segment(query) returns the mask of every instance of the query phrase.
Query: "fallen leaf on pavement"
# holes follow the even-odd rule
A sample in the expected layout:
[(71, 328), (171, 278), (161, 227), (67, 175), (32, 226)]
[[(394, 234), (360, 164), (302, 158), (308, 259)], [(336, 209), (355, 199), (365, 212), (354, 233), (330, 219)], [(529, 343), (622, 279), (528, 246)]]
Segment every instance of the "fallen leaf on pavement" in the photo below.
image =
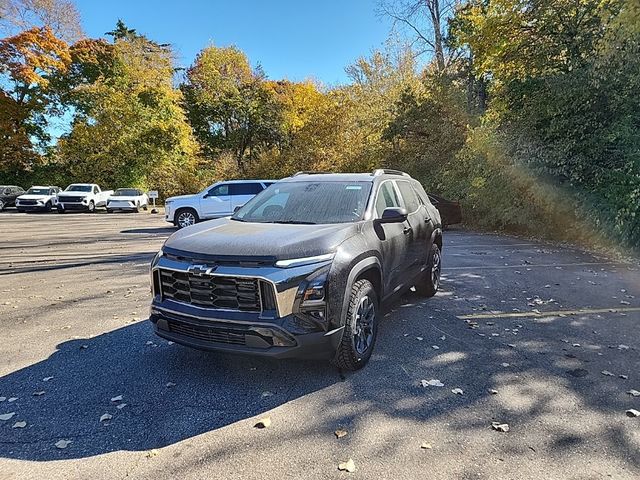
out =
[(117, 402), (122, 401), (123, 397), (122, 395), (118, 395), (118, 396), (111, 398), (111, 402)]
[(120, 410), (124, 408), (127, 404), (125, 403), (123, 403), (116, 406), (116, 408)]
[(262, 391), (261, 397), (269, 397), (275, 395), (272, 392), (268, 391), (264, 391), (263, 393)]
[(341, 471), (346, 471), (350, 473), (352, 473), (356, 471), (356, 467), (354, 462), (351, 458), (346, 462), (340, 463), (337, 468)]
[(510, 428), (508, 424), (504, 423), (496, 422), (492, 422), (491, 427), (495, 430), (501, 432), (508, 432)]
[(37, 391), (33, 393), (33, 396), (41, 396), (45, 394), (45, 391)]
[(18, 421), (20, 422), (16, 422), (12, 427), (13, 428), (25, 428), (27, 424), (26, 421)]
[(19, 398), (17, 397), (12, 397), (8, 399), (7, 402), (10, 403), (11, 403), (17, 400)]
[(451, 392), (457, 395), (463, 395), (464, 393), (464, 391), (460, 388), (455, 388), (451, 390)]
[(51, 377), (46, 377), (42, 379), (44, 380), (42, 381), (47, 382), (54, 378), (53, 376), (49, 376)]
[(1, 397), (0, 398), (0, 402), (2, 402), (6, 400), (6, 398), (7, 397), (3, 396)]
[(636, 397), (640, 396), (640, 391), (635, 390), (633, 389), (632, 389), (627, 392), (630, 396)]
[(265, 417), (258, 420), (254, 427), (259, 429), (268, 428), (271, 426), (271, 418), (269, 417)]
[(105, 413), (100, 418), (100, 422), (102, 422), (110, 420), (113, 418), (111, 414)]
[(149, 450), (146, 454), (147, 459), (148, 458), (152, 458), (158, 455), (159, 451), (156, 449), (151, 449), (153, 450)]
[(440, 349), (440, 347), (436, 345), (432, 345), (432, 349), (433, 349), (437, 350)]
[(419, 341), (422, 341), (423, 339), (423, 337), (417, 337), (415, 338)]
[(11, 419), (15, 414), (15, 412), (11, 412), (6, 414), (1, 414), (0, 416), (0, 420), (5, 421)]
[(617, 346), (618, 350), (628, 350), (629, 348), (629, 346), (622, 344), (621, 344)]
[(626, 375), (621, 374), (620, 373), (619, 378), (626, 380), (628, 379), (628, 376)]
[(504, 366), (505, 368), (510, 366), (510, 364), (505, 362), (501, 364), (503, 368)]
[(341, 438), (347, 435), (348, 433), (347, 431), (342, 429), (339, 429), (334, 432), (334, 433), (337, 438)]
[(640, 411), (634, 409), (630, 409), (625, 412), (628, 417), (640, 417)]
[(170, 388), (176, 386), (176, 384), (172, 382), (168, 382), (166, 385), (167, 388)]
[(65, 440), (60, 440), (54, 444), (59, 449), (64, 449), (73, 441)]
[(420, 448), (423, 449), (431, 449), (433, 448), (431, 444), (424, 442), (426, 443), (422, 443)]
[(498, 394), (498, 390), (494, 389), (489, 389), (488, 392), (493, 395)]
[(426, 387), (430, 386), (439, 387), (443, 387), (444, 385), (441, 381), (437, 379), (426, 380), (422, 379), (421, 382), (422, 386), (426, 388)]
[(606, 370), (604, 370), (600, 373), (603, 375), (608, 376), (613, 376), (611, 377), (616, 376), (613, 373)]

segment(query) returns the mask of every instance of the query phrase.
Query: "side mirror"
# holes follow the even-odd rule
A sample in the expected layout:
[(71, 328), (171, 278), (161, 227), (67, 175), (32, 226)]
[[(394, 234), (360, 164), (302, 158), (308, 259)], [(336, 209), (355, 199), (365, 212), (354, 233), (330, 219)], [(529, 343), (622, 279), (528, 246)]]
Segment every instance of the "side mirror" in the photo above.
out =
[(407, 220), (408, 213), (405, 208), (393, 207), (389, 207), (384, 210), (381, 218), (376, 221), (379, 223), (401, 223)]
[(242, 207), (244, 205), (239, 205), (241, 206), (236, 206), (234, 209), (234, 214), (238, 212)]

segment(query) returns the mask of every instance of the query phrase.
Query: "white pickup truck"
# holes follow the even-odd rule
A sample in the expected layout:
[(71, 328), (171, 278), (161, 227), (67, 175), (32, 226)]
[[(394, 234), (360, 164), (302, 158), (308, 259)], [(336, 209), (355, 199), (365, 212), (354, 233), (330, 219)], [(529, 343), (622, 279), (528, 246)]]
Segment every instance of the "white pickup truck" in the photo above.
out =
[(57, 209), (59, 213), (64, 213), (71, 210), (78, 211), (84, 211), (93, 212), (98, 207), (106, 207), (108, 198), (114, 193), (112, 190), (104, 191), (96, 184), (81, 184), (70, 184), (64, 191), (58, 194), (58, 200)]

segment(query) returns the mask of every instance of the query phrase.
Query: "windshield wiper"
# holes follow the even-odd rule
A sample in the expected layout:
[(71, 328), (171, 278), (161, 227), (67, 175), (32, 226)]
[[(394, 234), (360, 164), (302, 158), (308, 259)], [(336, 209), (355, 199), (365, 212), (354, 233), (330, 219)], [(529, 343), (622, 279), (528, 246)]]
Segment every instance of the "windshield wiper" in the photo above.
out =
[(274, 221), (271, 223), (286, 224), (293, 224), (310, 225), (314, 225), (317, 223), (313, 222), (304, 221), (288, 220), (282, 220), (280, 221)]

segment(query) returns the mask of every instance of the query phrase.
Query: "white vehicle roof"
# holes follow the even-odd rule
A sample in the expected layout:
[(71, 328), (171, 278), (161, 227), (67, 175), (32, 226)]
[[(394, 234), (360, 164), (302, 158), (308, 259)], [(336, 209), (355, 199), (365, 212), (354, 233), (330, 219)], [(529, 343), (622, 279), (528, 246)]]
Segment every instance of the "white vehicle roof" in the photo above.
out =
[(97, 184), (89, 183), (73, 183), (68, 186), (76, 185), (79, 186), (97, 186)]
[(30, 189), (35, 188), (59, 188), (59, 187), (51, 185), (47, 186), (38, 185), (34, 185), (30, 187)]

